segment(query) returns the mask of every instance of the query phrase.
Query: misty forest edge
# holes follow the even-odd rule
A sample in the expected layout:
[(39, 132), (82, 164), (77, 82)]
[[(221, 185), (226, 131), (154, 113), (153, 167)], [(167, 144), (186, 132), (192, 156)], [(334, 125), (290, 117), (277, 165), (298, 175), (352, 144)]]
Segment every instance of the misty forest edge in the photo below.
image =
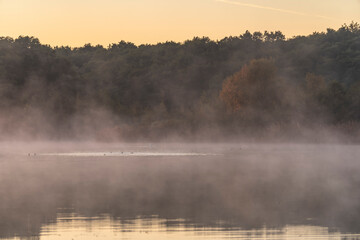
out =
[(337, 30), (331, 29), (320, 33), (316, 32), (307, 36), (298, 36), (288, 39), (280, 32), (246, 32), (238, 37), (227, 37), (218, 41), (213, 41), (206, 37), (196, 37), (181, 43), (169, 42), (140, 46), (124, 41), (104, 47), (87, 44), (80, 48), (54, 47), (41, 44), (37, 38), (24, 36), (14, 39), (0, 36), (0, 120), (1, 140), (21, 138), (38, 139), (94, 139), (103, 141), (122, 140), (166, 139), (171, 138), (214, 140), (228, 138), (299, 139), (322, 141), (331, 136), (350, 141), (360, 141), (360, 24), (352, 22), (344, 25)]

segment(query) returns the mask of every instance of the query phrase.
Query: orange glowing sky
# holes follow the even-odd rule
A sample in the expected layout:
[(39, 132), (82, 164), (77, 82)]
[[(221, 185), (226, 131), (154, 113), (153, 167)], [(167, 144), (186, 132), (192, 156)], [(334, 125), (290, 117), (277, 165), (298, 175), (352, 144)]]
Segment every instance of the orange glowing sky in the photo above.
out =
[(42, 43), (54, 46), (58, 45), (81, 46), (86, 43), (107, 45), (121, 40), (130, 41), (136, 44), (164, 42), (170, 40), (181, 42), (187, 39), (191, 39), (195, 36), (207, 36), (214, 40), (229, 36), (238, 36), (246, 30), (254, 31), (275, 30), (281, 30), (288, 38), (297, 35), (306, 35), (316, 31), (325, 31), (328, 27), (338, 29), (342, 24), (354, 21), (360, 23), (360, 0), (0, 0), (0, 36), (16, 37), (20, 35), (28, 35), (38, 37)]

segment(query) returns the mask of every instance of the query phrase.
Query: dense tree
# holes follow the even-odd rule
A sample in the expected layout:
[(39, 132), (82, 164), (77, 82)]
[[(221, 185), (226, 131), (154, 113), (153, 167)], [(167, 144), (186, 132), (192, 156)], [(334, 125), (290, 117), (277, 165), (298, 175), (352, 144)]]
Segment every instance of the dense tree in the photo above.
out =
[[(61, 130), (63, 136), (73, 136), (75, 129), (85, 125), (85, 116), (90, 116), (94, 129), (106, 124), (106, 129), (117, 129), (128, 136), (132, 135), (131, 131), (147, 133), (150, 137), (156, 131), (184, 133), (201, 131), (205, 126), (220, 129), (230, 122), (236, 124), (248, 121), (257, 124), (255, 120), (266, 119), (267, 123), (309, 122), (320, 115), (327, 124), (336, 124), (351, 121), (360, 121), (359, 104), (360, 58), (360, 28), (358, 23), (351, 23), (336, 30), (330, 29), (322, 33), (314, 33), (308, 36), (299, 36), (288, 39), (279, 31), (253, 32), (247, 31), (239, 36), (228, 37), (218, 41), (213, 41), (206, 37), (192, 39), (183, 43), (167, 42), (154, 45), (137, 45), (124, 41), (106, 47), (87, 44), (76, 49), (65, 46), (55, 48), (41, 44), (37, 38), (24, 36), (15, 39), (0, 36), (0, 128), (17, 130), (25, 127), (39, 132), (51, 129), (56, 133)], [(230, 109), (233, 114), (225, 114), (222, 103)], [(110, 116), (111, 121), (104, 121), (105, 115)]]

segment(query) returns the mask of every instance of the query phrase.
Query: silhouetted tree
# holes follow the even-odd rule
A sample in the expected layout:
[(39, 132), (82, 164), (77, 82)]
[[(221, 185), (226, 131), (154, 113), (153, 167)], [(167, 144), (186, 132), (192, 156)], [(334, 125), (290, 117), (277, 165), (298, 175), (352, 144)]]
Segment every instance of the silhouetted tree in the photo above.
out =
[[(214, 41), (206, 37), (196, 37), (183, 43), (167, 42), (153, 45), (145, 44), (138, 46), (129, 42), (121, 41), (106, 48), (89, 44), (76, 48), (65, 46), (53, 48), (40, 43), (39, 39), (33, 37), (21, 36), (15, 39), (8, 37), (0, 37), (0, 119), (0, 128), (7, 129), (18, 124), (18, 129), (25, 125), (21, 121), (27, 122), (31, 129), (36, 129), (40, 125), (35, 119), (42, 117), (48, 126), (53, 126), (55, 132), (59, 129), (63, 129), (64, 135), (73, 133), (72, 121), (95, 109), (102, 109), (117, 119), (113, 124), (127, 126), (127, 135), (131, 135), (131, 129), (151, 133), (155, 129), (167, 131), (186, 132), (185, 128), (195, 131), (204, 126), (216, 125), (220, 128), (228, 125), (229, 120), (236, 124), (263, 119), (270, 123), (289, 122), (296, 116), (296, 122), (310, 122), (321, 113), (334, 123), (349, 121), (360, 121), (358, 97), (358, 84), (360, 80), (360, 48), (359, 44), (360, 30), (359, 24), (353, 22), (336, 30), (328, 28), (327, 32), (315, 33), (308, 36), (298, 36), (288, 39), (279, 31), (251, 32)], [(223, 113), (220, 105), (219, 92), (222, 101), (234, 114), (230, 117)], [(114, 129), (114, 125), (107, 129)]]

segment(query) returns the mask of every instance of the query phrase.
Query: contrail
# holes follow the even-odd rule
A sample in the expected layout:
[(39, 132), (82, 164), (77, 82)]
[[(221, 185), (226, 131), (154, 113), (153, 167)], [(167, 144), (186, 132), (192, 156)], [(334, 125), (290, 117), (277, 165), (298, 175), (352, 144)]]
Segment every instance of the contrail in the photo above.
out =
[(280, 12), (290, 14), (304, 16), (311, 16), (319, 18), (334, 20), (334, 18), (331, 18), (326, 16), (309, 14), (301, 12), (293, 11), (285, 9), (269, 7), (267, 6), (258, 5), (246, 3), (236, 1), (226, 0), (215, 0), (215, 1), (224, 3), (229, 4), (242, 6), (254, 8), (263, 9)]

